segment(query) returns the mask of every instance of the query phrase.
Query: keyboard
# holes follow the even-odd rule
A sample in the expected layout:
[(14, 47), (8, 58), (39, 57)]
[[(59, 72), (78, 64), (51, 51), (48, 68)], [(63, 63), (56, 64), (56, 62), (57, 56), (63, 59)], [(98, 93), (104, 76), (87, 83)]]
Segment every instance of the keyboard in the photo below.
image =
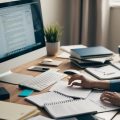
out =
[(22, 88), (20, 87), (24, 88), (24, 87), (39, 91), (41, 91), (46, 88), (60, 80), (66, 77), (66, 75), (65, 74), (50, 70), (48, 71), (47, 71), (35, 77), (36, 78), (31, 79), (31, 81), (25, 81), (21, 83), (20, 83), (19, 87)]

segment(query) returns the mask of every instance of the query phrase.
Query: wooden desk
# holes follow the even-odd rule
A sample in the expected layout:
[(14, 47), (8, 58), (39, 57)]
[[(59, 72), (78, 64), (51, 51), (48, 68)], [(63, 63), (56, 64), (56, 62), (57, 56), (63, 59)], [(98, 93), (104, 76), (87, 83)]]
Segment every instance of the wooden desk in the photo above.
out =
[[(22, 104), (32, 105), (34, 105), (24, 100), (24, 98), (20, 97), (18, 97), (18, 93), (19, 94), (21, 90), (19, 89), (17, 85), (14, 85), (0, 82), (0, 87), (5, 87), (10, 93), (11, 94), (10, 99), (6, 100), (10, 102)], [(40, 72), (36, 72), (28, 71), (27, 68), (34, 65), (39, 65), (40, 62), (45, 58), (46, 58), (46, 56), (42, 58), (36, 60), (23, 65), (16, 68), (11, 71), (15, 72), (29, 75), (36, 76), (39, 74), (40, 74)], [(74, 69), (81, 70), (83, 72), (85, 71), (75, 66), (71, 65), (70, 61), (67, 59), (63, 59), (52, 57), (52, 59), (62, 60), (64, 62), (58, 67), (60, 70), (60, 72), (63, 72), (63, 70), (68, 69)], [(40, 114), (42, 115), (49, 116), (47, 112), (45, 111), (43, 110), (45, 109), (39, 108), (41, 112)], [(38, 94), (48, 91), (50, 87), (48, 87), (48, 88), (40, 92), (35, 92), (32, 94)], [(87, 75), (91, 77), (92, 77), (92, 76), (86, 73), (85, 74)], [(95, 79), (94, 76), (93, 79)], [(110, 115), (108, 114), (107, 114), (108, 116)], [(49, 58), (51, 58), (50, 56)]]

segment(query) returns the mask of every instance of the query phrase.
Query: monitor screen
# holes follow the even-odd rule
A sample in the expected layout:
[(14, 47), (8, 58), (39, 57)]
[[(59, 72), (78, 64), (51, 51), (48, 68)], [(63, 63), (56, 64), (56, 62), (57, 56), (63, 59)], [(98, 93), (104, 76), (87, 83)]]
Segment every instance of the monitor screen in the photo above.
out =
[(40, 1), (38, 0), (20, 0), (18, 1), (12, 1), (4, 3), (0, 3), (0, 63), (4, 62), (5, 61), (19, 56), (24, 54), (35, 50), (41, 48), (45, 46), (44, 34), (42, 16), (41, 12)]

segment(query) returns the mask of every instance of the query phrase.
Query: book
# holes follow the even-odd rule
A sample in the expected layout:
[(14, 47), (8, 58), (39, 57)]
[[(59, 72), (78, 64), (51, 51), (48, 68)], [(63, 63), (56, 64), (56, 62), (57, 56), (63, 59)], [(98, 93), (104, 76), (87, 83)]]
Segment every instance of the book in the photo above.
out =
[[(91, 114), (95, 114), (97, 112), (96, 109), (95, 104), (88, 100), (84, 100), (78, 99), (80, 100), (71, 100), (63, 102), (58, 102), (47, 104), (45, 104), (45, 108), (48, 113), (54, 118), (56, 119), (61, 118), (70, 117), (80, 115)], [(90, 107), (85, 107), (85, 106), (89, 106)]]
[(73, 98), (65, 96), (56, 92), (48, 92), (40, 94), (27, 97), (24, 99), (26, 100), (33, 103), (34, 104), (40, 107), (44, 107), (44, 104), (56, 102), (65, 101), (69, 100), (73, 100)]
[(68, 82), (66, 81), (60, 81), (54, 85), (50, 90), (51, 91), (55, 91), (64, 95), (75, 98), (84, 98), (82, 99), (88, 98), (86, 97), (90, 94), (91, 90), (92, 89), (84, 89), (80, 87), (73, 86), (73, 87), (68, 86)]
[(105, 80), (111, 79), (120, 78), (120, 70), (111, 65), (107, 65), (107, 66), (92, 68), (86, 68), (86, 71), (94, 76), (99, 79), (107, 79)]
[(38, 114), (38, 110), (37, 107), (32, 106), (24, 105), (13, 103), (0, 101), (0, 119), (5, 119), (9, 120), (7, 119), (12, 120), (25, 120), (25, 119), (33, 116)]
[(77, 67), (84, 68), (91, 67), (95, 66), (93, 67), (98, 67), (108, 65), (110, 64), (110, 61), (109, 60), (103, 61), (105, 60), (95, 61), (89, 60), (83, 59), (85, 60), (81, 59), (75, 58), (74, 57), (70, 57), (70, 59), (71, 63), (77, 66)]
[(102, 46), (98, 46), (94, 47), (82, 48), (75, 49), (71, 49), (71, 56), (77, 58), (83, 59), (97, 57), (102, 57), (109, 56), (113, 55), (113, 52), (106, 48)]

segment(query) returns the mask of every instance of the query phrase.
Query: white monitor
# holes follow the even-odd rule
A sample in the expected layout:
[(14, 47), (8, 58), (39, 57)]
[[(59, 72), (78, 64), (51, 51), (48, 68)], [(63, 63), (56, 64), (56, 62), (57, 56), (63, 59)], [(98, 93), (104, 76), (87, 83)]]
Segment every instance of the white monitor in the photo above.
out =
[(1, 75), (5, 72), (20, 65), (36, 59), (46, 54), (45, 45), (44, 35), (43, 24), (42, 16), (41, 11), (40, 1), (38, 0), (16, 0), (12, 1), (8, 0), (3, 0), (3, 2), (0, 2), (0, 75)]

